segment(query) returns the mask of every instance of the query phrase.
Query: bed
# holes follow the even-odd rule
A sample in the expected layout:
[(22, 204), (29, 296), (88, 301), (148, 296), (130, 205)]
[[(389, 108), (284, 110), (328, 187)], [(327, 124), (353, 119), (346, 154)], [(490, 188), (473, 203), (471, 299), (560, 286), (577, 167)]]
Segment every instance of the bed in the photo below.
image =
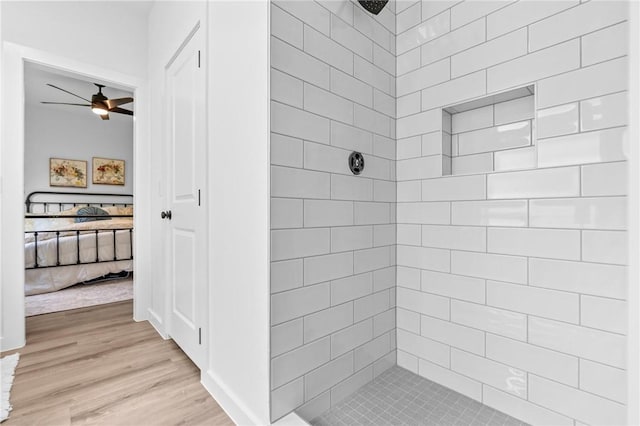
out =
[(74, 193), (43, 191), (36, 191), (28, 195), (25, 201), (26, 208), (25, 221), (25, 295), (31, 295), (52, 292), (81, 283), (94, 282), (132, 272), (134, 239), (133, 230), (133, 196), (128, 194)]

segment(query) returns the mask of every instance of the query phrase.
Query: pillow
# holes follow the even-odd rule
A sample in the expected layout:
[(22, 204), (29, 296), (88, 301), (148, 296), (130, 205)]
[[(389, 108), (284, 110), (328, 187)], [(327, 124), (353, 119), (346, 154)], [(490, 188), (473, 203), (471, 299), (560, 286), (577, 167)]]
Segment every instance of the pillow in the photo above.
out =
[[(88, 207), (83, 207), (78, 210), (77, 213), (78, 216), (109, 216), (109, 214), (104, 210), (100, 208), (92, 206), (86, 206)], [(76, 217), (75, 220), (76, 223), (87, 222), (101, 220), (110, 220), (110, 217)]]

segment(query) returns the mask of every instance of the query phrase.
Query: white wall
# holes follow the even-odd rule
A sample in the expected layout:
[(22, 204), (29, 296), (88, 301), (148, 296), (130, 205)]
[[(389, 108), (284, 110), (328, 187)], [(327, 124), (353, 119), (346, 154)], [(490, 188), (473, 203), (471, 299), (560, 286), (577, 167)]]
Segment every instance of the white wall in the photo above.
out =
[[(133, 193), (133, 119), (128, 116), (104, 121), (90, 111), (74, 112), (64, 111), (59, 108), (27, 104), (25, 111), (25, 195), (33, 191), (103, 192), (129, 194)], [(87, 161), (87, 189), (49, 187), (49, 158), (63, 158)], [(125, 186), (93, 184), (92, 167), (92, 157), (98, 157), (125, 160)]]

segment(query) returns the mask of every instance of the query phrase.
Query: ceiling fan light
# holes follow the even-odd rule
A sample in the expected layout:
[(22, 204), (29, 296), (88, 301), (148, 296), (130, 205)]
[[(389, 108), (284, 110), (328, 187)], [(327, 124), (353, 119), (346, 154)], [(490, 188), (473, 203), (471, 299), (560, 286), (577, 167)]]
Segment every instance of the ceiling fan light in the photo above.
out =
[(96, 105), (91, 107), (92, 112), (93, 112), (98, 115), (104, 115), (108, 114), (109, 111), (106, 109), (100, 106), (99, 106)]

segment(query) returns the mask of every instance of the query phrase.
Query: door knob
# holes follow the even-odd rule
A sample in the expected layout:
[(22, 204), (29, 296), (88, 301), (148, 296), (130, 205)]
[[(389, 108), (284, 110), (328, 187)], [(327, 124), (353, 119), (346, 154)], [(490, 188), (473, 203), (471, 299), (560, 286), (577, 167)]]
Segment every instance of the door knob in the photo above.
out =
[(167, 211), (162, 211), (161, 214), (161, 218), (163, 219), (167, 219), (171, 220), (172, 216), (172, 212), (169, 210)]

